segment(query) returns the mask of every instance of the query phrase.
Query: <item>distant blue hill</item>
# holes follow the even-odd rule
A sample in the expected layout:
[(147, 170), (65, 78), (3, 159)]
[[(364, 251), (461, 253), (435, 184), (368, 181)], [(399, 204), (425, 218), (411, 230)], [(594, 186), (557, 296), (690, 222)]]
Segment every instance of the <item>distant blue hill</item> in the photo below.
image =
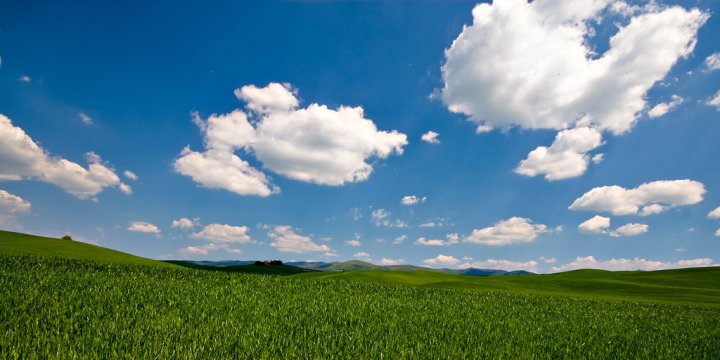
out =
[(477, 276), (488, 276), (509, 275), (530, 275), (534, 273), (523, 270), (509, 271), (493, 269), (485, 269), (467, 268), (469, 269), (464, 269), (457, 272), (456, 273), (464, 275)]
[[(305, 269), (319, 271), (343, 271), (366, 270), (394, 270), (398, 271), (421, 270), (426, 270), (472, 276), (493, 276), (516, 275), (529, 275), (534, 273), (522, 270), (510, 271), (495, 269), (479, 269), (475, 268), (459, 269), (434, 269), (411, 265), (395, 265), (383, 266), (357, 260), (342, 262), (308, 262), (302, 261), (288, 262), (282, 263), (285, 265)], [(213, 267), (229, 267), (251, 265), (256, 261), (227, 260), (221, 261), (191, 261), (187, 260), (182, 262), (198, 265)]]
[(200, 261), (184, 260), (184, 262), (199, 265), (207, 266), (224, 267), (233, 266), (250, 265), (255, 263), (255, 261), (230, 260), (216, 261)]
[(473, 276), (488, 276), (511, 275), (528, 275), (534, 273), (522, 270), (510, 271), (491, 269), (478, 269), (474, 268), (462, 269), (434, 269), (411, 265), (395, 265), (383, 266), (356, 260), (342, 262), (289, 262), (284, 264), (301, 268), (323, 271), (341, 271), (364, 270), (395, 270), (399, 271), (418, 270), (426, 270)]

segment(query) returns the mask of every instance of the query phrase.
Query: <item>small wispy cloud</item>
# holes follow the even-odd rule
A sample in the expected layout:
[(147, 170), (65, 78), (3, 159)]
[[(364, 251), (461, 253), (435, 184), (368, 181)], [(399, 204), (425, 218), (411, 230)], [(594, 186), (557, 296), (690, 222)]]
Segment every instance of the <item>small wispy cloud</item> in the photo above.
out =
[(79, 112), (78, 116), (81, 122), (85, 125), (92, 125), (93, 123), (93, 122), (92, 118), (83, 112)]

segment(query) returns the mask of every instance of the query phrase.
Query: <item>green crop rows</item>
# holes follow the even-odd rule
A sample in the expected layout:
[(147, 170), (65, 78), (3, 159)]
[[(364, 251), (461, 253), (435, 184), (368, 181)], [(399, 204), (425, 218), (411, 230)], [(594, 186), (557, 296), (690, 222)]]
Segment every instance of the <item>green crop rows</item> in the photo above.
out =
[(260, 275), (223, 273), (178, 268), (21, 256), (0, 256), (0, 358), (30, 359), (35, 358), (266, 358), (492, 358), (720, 358), (720, 308), (713, 306), (574, 299), (570, 297), (398, 286), (346, 281), (333, 282)]

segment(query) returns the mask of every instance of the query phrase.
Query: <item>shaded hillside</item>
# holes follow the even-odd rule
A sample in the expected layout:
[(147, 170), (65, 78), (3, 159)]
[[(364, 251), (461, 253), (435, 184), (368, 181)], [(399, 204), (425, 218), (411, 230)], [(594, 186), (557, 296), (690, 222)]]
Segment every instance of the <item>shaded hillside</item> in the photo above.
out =
[(299, 261), (295, 261), (293, 262), (286, 262), (285, 264), (306, 269), (324, 271), (327, 267), (331, 266), (337, 262), (313, 262)]
[[(167, 262), (176, 265), (199, 270), (214, 271), (233, 273), (264, 274), (269, 275), (291, 275), (312, 272), (314, 271), (284, 264), (282, 265), (259, 265), (254, 262), (246, 265), (220, 266), (205, 265), (197, 262), (192, 262), (184, 261), (172, 260)], [(206, 264), (213, 262), (204, 262)]]

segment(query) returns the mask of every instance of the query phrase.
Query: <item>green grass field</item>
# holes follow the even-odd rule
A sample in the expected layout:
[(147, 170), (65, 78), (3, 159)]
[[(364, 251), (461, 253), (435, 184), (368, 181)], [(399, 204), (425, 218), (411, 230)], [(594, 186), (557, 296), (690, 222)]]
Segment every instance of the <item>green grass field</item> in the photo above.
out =
[(662, 302), (712, 304), (720, 305), (720, 267), (711, 267), (648, 272), (634, 271), (614, 272), (598, 270), (580, 270), (556, 274), (511, 276), (499, 276), (483, 277), (458, 275), (432, 271), (386, 271), (370, 270), (346, 272), (320, 272), (297, 275), (301, 277), (327, 281), (355, 281), (436, 288), (518, 292), (545, 295), (558, 295), (601, 299), (606, 300), (611, 299)]
[[(677, 358), (720, 359), (720, 313), (717, 268), (651, 272), (627, 272), (579, 271), (553, 275), (474, 277), (427, 271), (356, 271), (275, 276), (185, 268), (69, 241), (46, 239), (6, 233), (0, 239), (0, 358), (21, 359), (46, 358), (415, 358)], [(83, 249), (81, 257), (72, 253), (71, 248)]]

